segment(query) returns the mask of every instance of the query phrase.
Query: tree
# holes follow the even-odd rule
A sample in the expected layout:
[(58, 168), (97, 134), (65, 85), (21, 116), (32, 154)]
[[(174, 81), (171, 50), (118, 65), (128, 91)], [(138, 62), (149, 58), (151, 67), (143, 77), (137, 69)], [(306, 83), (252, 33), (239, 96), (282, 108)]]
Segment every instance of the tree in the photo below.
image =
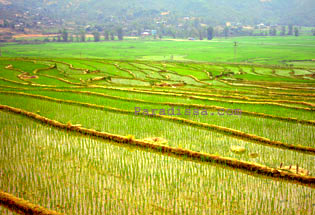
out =
[(109, 39), (109, 33), (106, 29), (104, 32), (104, 38), (107, 42)]
[(283, 36), (285, 36), (286, 31), (286, 27), (284, 26), (282, 26), (280, 35)]
[(123, 31), (121, 27), (117, 29), (117, 35), (119, 40), (123, 40)]
[(212, 40), (213, 39), (213, 35), (214, 31), (213, 27), (210, 26), (207, 30), (207, 38), (208, 40)]
[(6, 28), (10, 26), (10, 24), (5, 18), (4, 22), (3, 27)]
[(198, 34), (199, 32), (199, 39), (202, 40), (203, 40), (203, 30), (201, 29), (200, 28)]
[(275, 28), (271, 28), (269, 32), (269, 35), (272, 36), (276, 36), (277, 32), (277, 31)]
[(173, 39), (176, 39), (176, 32), (173, 30), (170, 31), (170, 32)]
[(293, 35), (293, 26), (291, 23), (288, 27), (288, 35)]
[(115, 38), (114, 33), (112, 31), (110, 34), (111, 40), (114, 40)]
[(294, 34), (295, 36), (299, 36), (299, 30), (296, 26), (294, 29)]
[(61, 31), (62, 41), (64, 42), (68, 42), (68, 33), (66, 29), (63, 29), (62, 33)]
[(228, 37), (229, 35), (229, 29), (226, 25), (223, 31), (224, 37)]
[(95, 42), (99, 42), (100, 40), (100, 33), (97, 31), (95, 31), (91, 34), (93, 34), (94, 40)]
[(84, 30), (83, 29), (80, 33), (80, 40), (81, 42), (85, 42), (86, 38), (86, 35)]

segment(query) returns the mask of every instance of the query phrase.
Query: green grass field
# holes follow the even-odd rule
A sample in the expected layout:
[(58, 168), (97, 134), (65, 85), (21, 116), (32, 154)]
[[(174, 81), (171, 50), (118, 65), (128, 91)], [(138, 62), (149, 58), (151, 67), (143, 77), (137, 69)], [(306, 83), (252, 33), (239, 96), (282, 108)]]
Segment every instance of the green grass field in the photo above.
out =
[[(38, 45), (19, 45), (11, 44), (1, 47), (3, 55), (0, 60), (0, 190), (14, 195), (49, 209), (67, 214), (255, 214), (301, 214), (314, 214), (315, 210), (315, 135), (315, 68), (311, 61), (298, 61), (314, 59), (315, 37), (259, 37), (251, 38), (217, 39), (213, 41), (135, 41), (67, 44), (53, 43)], [(239, 41), (235, 63), (233, 41)], [(6, 209), (0, 208), (0, 214), (14, 214)], [(174, 115), (163, 114), (163, 110), (171, 112), (174, 107)], [(142, 110), (141, 114), (135, 115), (136, 107)], [(155, 116), (146, 115), (144, 109)], [(234, 114), (240, 109), (242, 114)], [(175, 61), (170, 61), (172, 54)]]
[[(51, 43), (32, 45), (20, 45), (10, 44), (2, 47), (2, 55), (8, 57), (33, 57), (39, 56), (56, 58), (54, 57), (96, 58), (140, 60), (156, 60), (158, 61), (171, 60), (213, 62), (243, 62), (265, 64), (292, 64), (284, 61), (298, 61), (295, 63), (302, 64), (300, 60), (314, 60), (315, 36), (306, 36), (292, 37), (254, 37), (222, 38), (216, 38), (211, 41), (190, 41), (156, 40), (146, 41), (130, 40), (110, 42), (101, 42), (97, 43), (93, 42), (85, 43)], [(236, 50), (236, 55), (234, 55), (234, 41), (239, 43)], [(309, 65), (309, 61), (304, 61), (305, 65)], [(314, 66), (313, 62), (310, 66)]]

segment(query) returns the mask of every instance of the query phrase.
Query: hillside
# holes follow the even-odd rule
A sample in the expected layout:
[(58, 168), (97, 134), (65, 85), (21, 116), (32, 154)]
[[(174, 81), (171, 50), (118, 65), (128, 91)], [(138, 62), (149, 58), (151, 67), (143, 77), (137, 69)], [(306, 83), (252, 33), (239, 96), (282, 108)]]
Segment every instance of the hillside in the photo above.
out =
[(114, 1), (104, 0), (33, 0), (0, 0), (0, 18), (4, 19), (10, 17), (27, 12), (34, 19), (43, 16), (48, 17), (55, 20), (74, 21), (79, 24), (100, 24), (109, 23), (113, 21), (124, 24), (125, 23), (153, 22), (154, 18), (160, 17), (161, 12), (170, 11), (169, 16), (173, 16), (173, 18), (188, 16), (201, 18), (205, 23), (214, 24), (222, 24), (226, 22), (240, 22), (244, 24), (257, 24), (261, 22), (275, 24), (315, 25), (315, 13), (313, 13), (315, 6), (314, 0), (223, 0), (219, 1), (215, 0), (161, 0), (157, 1), (149, 0), (118, 0)]

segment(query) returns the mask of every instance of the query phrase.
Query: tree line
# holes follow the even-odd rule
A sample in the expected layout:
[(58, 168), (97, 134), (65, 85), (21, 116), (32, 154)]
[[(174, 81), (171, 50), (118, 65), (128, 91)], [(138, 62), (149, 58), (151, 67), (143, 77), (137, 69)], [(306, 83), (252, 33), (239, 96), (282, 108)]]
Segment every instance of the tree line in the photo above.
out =
[[(58, 35), (53, 37), (52, 42), (82, 42), (91, 41), (91, 38), (86, 36), (88, 34), (85, 30), (81, 30), (75, 33), (71, 33), (66, 29), (62, 29), (64, 30), (59, 30)], [(121, 41), (125, 38), (124, 37), (123, 29), (118, 27), (116, 31), (103, 30), (105, 31), (102, 34), (98, 31), (94, 31), (89, 33), (93, 36), (93, 42), (98, 42), (102, 40), (102, 36), (104, 41), (113, 41), (117, 36), (117, 39)], [(48, 42), (50, 41), (47, 37), (44, 41), (44, 42)]]
[[(242, 34), (242, 28), (233, 28), (225, 26), (223, 30), (219, 31), (215, 28), (211, 26), (204, 28), (197, 28), (190, 34), (190, 38), (196, 39), (195, 37), (202, 41), (205, 37), (207, 40), (211, 40), (215, 37), (247, 36), (300, 36), (300, 27), (291, 25), (287, 26), (275, 27), (269, 27), (269, 29), (265, 29), (261, 30), (257, 29), (255, 30), (259, 33), (254, 34), (253, 32), (244, 34)], [(64, 29), (59, 31), (57, 36), (53, 37), (52, 42), (81, 42), (92, 41), (96, 42), (103, 41), (112, 41), (117, 40), (121, 41), (124, 39), (125, 33), (122, 27), (120, 27), (113, 30), (105, 30), (101, 32), (98, 30), (88, 32), (85, 30), (80, 30), (74, 33), (70, 33), (68, 30)], [(178, 32), (168, 29), (168, 31), (160, 31), (152, 37), (155, 39), (160, 38), (161, 40), (163, 36), (169, 36), (175, 38), (183, 38), (183, 35)], [(315, 36), (315, 29), (311, 30), (313, 36)], [(47, 37), (43, 42), (48, 42), (50, 41)], [(87, 37), (87, 33), (93, 36), (91, 37)], [(139, 31), (139, 35), (141, 35), (141, 31)]]

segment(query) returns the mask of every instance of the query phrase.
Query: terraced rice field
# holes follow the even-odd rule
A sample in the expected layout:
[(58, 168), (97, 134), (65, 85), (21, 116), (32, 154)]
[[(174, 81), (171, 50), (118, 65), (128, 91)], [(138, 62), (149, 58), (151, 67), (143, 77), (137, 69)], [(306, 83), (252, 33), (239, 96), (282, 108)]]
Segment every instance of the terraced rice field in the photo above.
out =
[[(66, 214), (315, 214), (315, 68), (270, 66), (247, 64), (220, 64), (181, 62), (104, 60), (100, 59), (48, 58), (0, 58), (0, 190), (50, 210)], [(15, 214), (4, 207), (0, 207), (0, 214)]]

